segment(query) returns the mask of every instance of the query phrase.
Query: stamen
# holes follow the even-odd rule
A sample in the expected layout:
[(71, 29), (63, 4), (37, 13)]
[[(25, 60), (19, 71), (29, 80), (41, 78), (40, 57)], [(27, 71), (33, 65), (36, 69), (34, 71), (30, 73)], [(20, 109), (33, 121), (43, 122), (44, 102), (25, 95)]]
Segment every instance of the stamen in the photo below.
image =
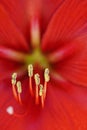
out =
[(13, 73), (12, 75), (12, 79), (16, 79), (17, 77), (17, 73)]
[(42, 109), (44, 106), (44, 94), (43, 96), (44, 92), (43, 86), (44, 85), (40, 84), (39, 96), (41, 97), (41, 101)]
[(21, 105), (23, 104), (21, 98), (22, 89), (21, 82), (19, 80), (17, 83), (17, 88), (18, 96), (18, 100)]
[[(41, 105), (43, 109), (44, 105), (44, 102), (46, 97), (47, 87), (47, 83), (49, 82), (50, 78), (49, 73), (49, 69), (47, 68), (45, 69), (44, 74), (44, 78), (45, 82), (44, 80), (44, 85), (40, 84), (40, 76), (37, 72), (34, 76), (35, 82), (35, 94), (34, 93), (32, 86), (32, 82), (33, 72), (33, 66), (31, 63), (29, 66), (28, 64), (28, 69), (29, 83), (29, 88), (31, 95), (33, 95), (34, 96), (35, 95), (35, 102), (37, 104), (39, 104), (39, 97), (41, 101)], [(22, 90), (22, 86), (20, 81), (16, 81), (17, 75), (17, 73), (13, 73), (11, 83), (12, 81), (12, 88), (15, 99), (22, 105), (23, 105), (23, 103), (21, 97)], [(26, 115), (25, 112), (24, 115)]]
[(17, 83), (17, 90), (20, 95), (22, 93), (22, 89), (21, 82), (19, 80)]
[(49, 70), (50, 69), (46, 68), (44, 73), (44, 77), (46, 82), (49, 82), (50, 78), (49, 74)]
[(18, 101), (18, 98), (16, 88), (16, 83), (17, 73), (13, 73), (12, 76), (12, 81), (11, 79), (12, 87), (13, 94), (16, 100)]
[(38, 87), (40, 83), (40, 75), (38, 73), (34, 75), (36, 87), (36, 90), (35, 101), (36, 104), (39, 104), (39, 98), (38, 91)]
[(49, 69), (47, 67), (44, 72), (44, 77), (45, 81), (44, 84), (44, 99), (46, 98), (47, 86), (48, 81), (49, 83), (50, 78), (49, 73)]
[(31, 64), (29, 65), (28, 66), (28, 73), (29, 77), (32, 77), (33, 75), (33, 65)]
[(29, 88), (31, 96), (33, 96), (34, 95), (32, 86), (32, 82), (33, 70), (33, 65), (31, 64), (29, 65), (28, 66), (28, 70), (29, 82)]

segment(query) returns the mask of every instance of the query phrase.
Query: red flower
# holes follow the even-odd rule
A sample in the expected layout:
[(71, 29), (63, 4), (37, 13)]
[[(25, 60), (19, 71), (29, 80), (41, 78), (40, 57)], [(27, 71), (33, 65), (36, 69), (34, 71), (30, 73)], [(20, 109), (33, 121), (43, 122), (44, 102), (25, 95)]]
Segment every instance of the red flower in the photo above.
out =
[[(40, 130), (86, 130), (87, 128), (87, 57), (86, 59), (87, 53), (87, 0), (50, 0), (34, 0), (30, 1), (24, 0), (1, 0), (0, 3), (0, 129), (3, 130)], [(34, 70), (34, 74), (36, 73), (40, 74), (40, 79), (42, 84), (46, 83), (46, 79), (42, 78), (45, 77), (43, 73), (45, 68), (49, 68), (50, 72), (51, 79), (47, 85), (47, 91), (44, 95), (44, 90), (41, 86), (39, 91), (41, 95), (38, 93), (38, 99), (36, 96), (36, 87), (34, 79), (30, 84), (33, 82), (33, 87), (30, 93), (30, 86), (28, 86), (28, 81), (32, 77), (32, 73), (28, 75), (31, 76), (28, 80), (27, 70), (27, 66), (30, 64), (33, 64)], [(22, 84), (20, 87), (20, 82), (17, 82), (18, 87), (16, 93), (12, 91), (11, 76), (13, 72), (17, 72), (18, 76), (17, 81), (20, 80)], [(13, 76), (12, 83), (15, 85), (16, 80), (14, 74)], [(29, 66), (29, 73), (32, 72), (32, 66)], [(40, 99), (39, 104), (34, 100)], [(46, 73), (48, 77), (48, 79), (50, 74)], [(33, 91), (34, 96), (35, 97), (31, 96)], [(15, 94), (15, 98), (14, 97), (13, 94)], [(44, 98), (45, 96), (46, 93), (46, 98)]]

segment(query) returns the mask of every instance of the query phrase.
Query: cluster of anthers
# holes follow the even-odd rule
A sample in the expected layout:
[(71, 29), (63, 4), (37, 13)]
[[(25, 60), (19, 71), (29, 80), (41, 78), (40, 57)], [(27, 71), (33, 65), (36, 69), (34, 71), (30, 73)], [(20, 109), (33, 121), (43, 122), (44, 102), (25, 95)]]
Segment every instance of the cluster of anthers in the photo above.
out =
[[(35, 97), (35, 104), (37, 104), (37, 105), (41, 103), (42, 109), (44, 106), (44, 102), (46, 97), (47, 89), (47, 85), (50, 79), (49, 73), (49, 69), (47, 68), (45, 69), (44, 74), (44, 84), (40, 84), (40, 75), (38, 73), (34, 74), (33, 74), (33, 65), (31, 64), (29, 65), (28, 66), (28, 70), (29, 84), (29, 90), (32, 97)], [(22, 105), (23, 105), (22, 98), (21, 99), (22, 90), (22, 86), (20, 81), (17, 81), (17, 73), (13, 73), (12, 76), (12, 81), (11, 79), (12, 87), (13, 94), (16, 100)], [(34, 75), (35, 83), (35, 91), (33, 90), (33, 86), (32, 81), (33, 75)]]

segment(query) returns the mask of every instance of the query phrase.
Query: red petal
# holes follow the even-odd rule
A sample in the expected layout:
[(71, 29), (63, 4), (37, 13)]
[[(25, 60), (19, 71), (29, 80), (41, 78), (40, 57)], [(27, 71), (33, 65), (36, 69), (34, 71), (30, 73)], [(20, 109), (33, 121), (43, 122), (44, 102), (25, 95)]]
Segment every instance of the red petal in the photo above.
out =
[(60, 5), (65, 1), (63, 0), (42, 0), (42, 15), (41, 13), (42, 17), (42, 32), (45, 32), (45, 30), (51, 18), (56, 10), (57, 9), (61, 6)]
[[(66, 0), (57, 11), (56, 11), (49, 24), (46, 32), (43, 37), (42, 42), (42, 47), (43, 51), (50, 51), (54, 50), (60, 46), (58, 45), (63, 45), (68, 43), (69, 40), (74, 39), (72, 38), (78, 35), (80, 35), (87, 30), (84, 29), (87, 29), (87, 1), (85, 0), (84, 1), (78, 0)], [(47, 46), (50, 45), (49, 47)]]
[[(12, 62), (8, 60), (4, 60), (0, 59), (0, 81), (2, 81), (2, 79), (11, 78), (12, 73), (15, 72), (21, 71), (21, 69), (22, 69), (24, 68), (20, 66), (23, 66), (21, 65), (16, 62)], [(22, 73), (23, 73), (24, 72), (22, 72)]]
[[(47, 123), (44, 126), (44, 123), (42, 128), (46, 129), (48, 128), (54, 130), (52, 129), (65, 130), (76, 130), (80, 129), (85, 130), (87, 129), (87, 102), (86, 104), (87, 96), (87, 89), (80, 88), (75, 86), (69, 86), (68, 91), (67, 90), (67, 86), (65, 86), (66, 90), (65, 92), (62, 88), (58, 89), (58, 85), (54, 80), (52, 86), (50, 84), (47, 97), (48, 98), (46, 103), (47, 107), (43, 114), (44, 114), (44, 119), (43, 117), (42, 121)], [(81, 104), (83, 103), (84, 105)]]
[(25, 13), (26, 5), (27, 0), (7, 0), (9, 1), (5, 0), (0, 0), (0, 2), (4, 7), (6, 9), (6, 13), (7, 11), (9, 15), (14, 22), (20, 30), (24, 33), (25, 33), (27, 24), (27, 21)]
[(4, 59), (2, 60), (6, 59), (14, 61), (20, 63), (24, 63), (26, 55), (25, 53), (22, 53), (18, 51), (16, 51), (12, 49), (7, 48), (2, 46), (0, 46), (0, 57)]
[[(39, 10), (40, 8), (39, 13), (41, 16), (40, 16), (42, 20), (41, 21), (41, 26), (42, 24), (41, 30), (42, 32), (45, 31), (46, 25), (47, 27), (48, 22), (50, 19), (50, 18), (56, 9), (57, 8), (61, 5), (60, 4), (65, 0), (53, 0), (55, 1), (51, 0), (34, 0), (30, 1), (26, 0), (1, 0), (0, 2), (5, 8), (7, 12), (8, 10), (9, 15), (14, 22), (17, 26), (25, 35), (25, 38), (27, 33), (27, 38), (29, 41), (29, 31), (28, 26), (29, 28), (29, 24), (28, 17), (30, 17), (26, 15), (28, 15), (27, 11), (31, 8), (31, 4), (28, 4), (28, 2), (32, 2), (33, 5), (35, 5), (35, 8), (39, 8)], [(37, 9), (34, 13), (37, 13)]]
[[(84, 35), (75, 39), (76, 40), (72, 41), (72, 44), (76, 44), (74, 43), (78, 44), (78, 45), (80, 48), (80, 51), (79, 51), (75, 54), (71, 56), (71, 57), (67, 59), (62, 62), (59, 63), (55, 66), (57, 66), (56, 71), (58, 71), (58, 73), (59, 73), (68, 80), (76, 84), (80, 85), (87, 86), (87, 34), (85, 35)], [(81, 48), (80, 46), (82, 44)]]
[(68, 44), (59, 48), (53, 52), (47, 55), (47, 57), (49, 61), (49, 62), (56, 63), (60, 61), (70, 57), (71, 56), (75, 55), (77, 52), (81, 50), (84, 45), (81, 43), (76, 42), (72, 42)]
[(22, 34), (18, 29), (15, 24), (14, 24), (9, 16), (3, 6), (0, 5), (0, 44), (3, 45), (4, 45), (11, 48), (11, 47), (16, 49), (25, 51), (28, 50), (28, 46)]
[[(0, 128), (4, 130), (5, 129), (12, 130), (14, 127), (14, 130), (19, 130), (19, 129), (23, 130), (27, 129), (26, 130), (32, 129), (33, 130), (51, 130), (55, 129), (62, 130), (79, 130), (77, 129), (86, 130), (87, 128), (87, 105), (86, 101), (87, 97), (87, 93), (86, 88), (82, 88), (75, 86), (70, 85), (68, 91), (64, 91), (63, 89), (58, 89), (58, 85), (57, 87), (56, 84), (53, 80), (53, 84), (49, 85), (44, 109), (42, 109), (36, 108), (36, 106), (31, 107), (31, 109), (29, 109), (29, 115), (19, 118), (9, 115), (6, 111), (6, 109), (10, 106), (12, 106), (16, 112), (22, 113), (20, 112), (24, 110), (16, 103), (16, 102), (13, 98), (11, 93), (11, 89), (7, 87), (4, 83), (4, 81), (2, 84), (0, 83), (2, 87), (0, 87), (0, 96), (1, 94), (0, 103), (0, 111), (1, 109), (0, 118)], [(39, 111), (38, 112), (37, 114), (36, 116), (35, 111)], [(35, 107), (35, 110), (34, 108)]]
[[(7, 114), (7, 109), (10, 107), (12, 107), (15, 112), (16, 109), (16, 113), (22, 113), (24, 112), (23, 108), (18, 105), (18, 102), (17, 104), (13, 97), (11, 90), (12, 89), (7, 86), (9, 85), (5, 83), (8, 83), (5, 81), (1, 81), (3, 82), (0, 82), (1, 87), (0, 88), (0, 96), (1, 94), (0, 101), (0, 128), (3, 130), (7, 129), (10, 130), (14, 129), (15, 130), (21, 130), (19, 129), (24, 130), (25, 128), (24, 124), (25, 120), (25, 119), (21, 117), (22, 118), (18, 118), (13, 116), (8, 113)], [(10, 85), (10, 82), (9, 83)]]

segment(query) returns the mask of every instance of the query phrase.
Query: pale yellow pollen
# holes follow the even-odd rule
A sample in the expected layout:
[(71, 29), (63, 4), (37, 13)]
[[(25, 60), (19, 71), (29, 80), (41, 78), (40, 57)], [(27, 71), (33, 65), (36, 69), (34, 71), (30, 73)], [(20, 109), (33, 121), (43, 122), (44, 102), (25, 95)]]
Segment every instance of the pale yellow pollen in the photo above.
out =
[(12, 85), (15, 85), (16, 84), (16, 80), (12, 79), (11, 81)]
[(44, 85), (40, 84), (39, 96), (42, 96), (43, 94), (43, 86)]
[(33, 76), (33, 65), (31, 64), (29, 65), (28, 66), (28, 76), (31, 77)]
[(20, 81), (18, 81), (17, 84), (17, 90), (19, 94), (22, 93), (22, 86)]
[(44, 72), (44, 77), (46, 82), (49, 82), (50, 78), (49, 73), (49, 69), (47, 67)]
[(17, 77), (17, 73), (13, 73), (12, 76), (13, 79), (16, 79)]
[(34, 77), (36, 85), (39, 85), (40, 83), (40, 75), (38, 73), (34, 75)]
[(11, 81), (12, 85), (15, 85), (16, 83), (17, 73), (13, 73), (12, 76), (12, 80)]

